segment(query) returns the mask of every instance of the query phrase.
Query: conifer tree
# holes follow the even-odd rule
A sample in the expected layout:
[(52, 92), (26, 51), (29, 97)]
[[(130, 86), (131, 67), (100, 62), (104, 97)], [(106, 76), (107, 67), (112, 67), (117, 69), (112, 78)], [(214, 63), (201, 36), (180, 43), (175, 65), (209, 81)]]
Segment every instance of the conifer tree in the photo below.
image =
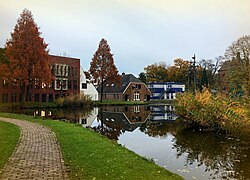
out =
[(114, 84), (119, 85), (120, 79), (121, 78), (116, 67), (114, 63), (113, 54), (111, 54), (111, 51), (109, 46), (106, 40), (105, 39), (101, 39), (99, 46), (93, 57), (91, 62), (89, 71), (93, 79), (93, 82), (100, 86), (101, 91), (101, 95), (100, 99), (101, 103), (103, 99), (103, 89), (104, 85), (110, 85)]
[(31, 11), (24, 9), (19, 18), (15, 26), (14, 31), (11, 35), (11, 37), (6, 43), (6, 55), (10, 63), (10, 73), (14, 79), (19, 80), (22, 91), (22, 101), (28, 100), (29, 92), (33, 81), (39, 81), (40, 85), (42, 82), (49, 83), (51, 79), (51, 74), (48, 62), (49, 55), (48, 54), (47, 45), (44, 40), (40, 35), (39, 29), (34, 21)]

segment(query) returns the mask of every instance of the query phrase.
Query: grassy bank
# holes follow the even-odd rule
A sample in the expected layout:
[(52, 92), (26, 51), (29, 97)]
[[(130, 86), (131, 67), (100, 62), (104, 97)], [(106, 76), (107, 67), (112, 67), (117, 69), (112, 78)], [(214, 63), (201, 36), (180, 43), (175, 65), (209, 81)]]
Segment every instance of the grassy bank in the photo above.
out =
[(182, 179), (182, 178), (158, 166), (146, 159), (141, 157), (101, 135), (88, 129), (85, 129), (77, 125), (58, 121), (35, 119), (31, 116), (1, 113), (0, 116), (9, 117), (19, 119), (23, 119), (43, 124), (51, 128), (57, 135), (62, 150), (65, 164), (69, 166), (71, 179), (106, 179), (110, 180), (125, 179)]
[(0, 176), (2, 171), (1, 171), (8, 160), (8, 159), (12, 154), (13, 150), (14, 152), (15, 147), (18, 142), (20, 134), (20, 131), (18, 127), (10, 123), (0, 121)]
[(221, 130), (229, 132), (249, 131), (250, 123), (250, 117), (249, 104), (237, 101), (221, 94), (216, 95), (212, 95), (208, 90), (204, 90), (206, 91), (196, 93), (195, 95), (191, 93), (187, 93), (179, 94), (175, 102), (176, 108), (176, 113), (184, 118), (186, 122), (192, 123), (199, 126), (205, 127), (216, 130)]

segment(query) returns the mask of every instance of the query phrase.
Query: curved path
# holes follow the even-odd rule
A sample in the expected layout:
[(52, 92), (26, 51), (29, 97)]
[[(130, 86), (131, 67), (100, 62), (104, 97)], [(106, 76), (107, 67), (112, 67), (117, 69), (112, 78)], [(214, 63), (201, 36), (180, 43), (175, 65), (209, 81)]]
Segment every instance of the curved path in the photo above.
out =
[(5, 118), (0, 117), (0, 121), (10, 122), (20, 127), (21, 131), (21, 135), (19, 143), (4, 169), (1, 177), (0, 178), (2, 180), (9, 179), (13, 180), (26, 179), (67, 179), (67, 175), (65, 170), (64, 163), (58, 142), (54, 133), (48, 128), (44, 126), (31, 122), (13, 119)]

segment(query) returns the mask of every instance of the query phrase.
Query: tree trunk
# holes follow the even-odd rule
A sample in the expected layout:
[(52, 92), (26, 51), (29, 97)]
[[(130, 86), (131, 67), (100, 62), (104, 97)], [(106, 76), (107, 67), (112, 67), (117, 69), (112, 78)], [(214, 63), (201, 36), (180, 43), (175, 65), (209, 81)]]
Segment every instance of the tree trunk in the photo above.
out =
[(101, 93), (100, 102), (104, 101), (103, 100), (103, 80), (102, 78), (101, 87)]
[[(29, 101), (29, 95), (30, 87), (31, 86), (27, 85), (25, 97), (25, 101)], [(25, 87), (25, 86), (24, 85), (24, 87)]]
[(21, 86), (21, 94), (22, 98), (21, 96), (21, 102), (23, 103), (24, 102), (26, 98), (25, 89), (26, 89), (24, 84), (22, 85)]

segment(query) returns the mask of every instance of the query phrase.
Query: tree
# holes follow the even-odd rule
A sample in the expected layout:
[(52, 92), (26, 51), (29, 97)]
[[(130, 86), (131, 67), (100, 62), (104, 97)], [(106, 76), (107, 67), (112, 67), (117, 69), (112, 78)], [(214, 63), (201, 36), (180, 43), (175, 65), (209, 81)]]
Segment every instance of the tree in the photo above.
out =
[(111, 50), (106, 40), (105, 39), (101, 39), (99, 46), (97, 50), (93, 56), (92, 60), (90, 64), (90, 68), (89, 71), (93, 79), (93, 82), (100, 86), (101, 90), (101, 95), (100, 100), (102, 103), (103, 95), (103, 89), (104, 85), (110, 85), (114, 84), (119, 85), (121, 77), (120, 76), (118, 73), (118, 71), (114, 63), (113, 54), (111, 54)]
[(40, 37), (41, 33), (40, 34), (39, 29), (34, 21), (31, 11), (24, 9), (19, 18), (15, 26), (14, 31), (11, 35), (11, 37), (6, 43), (6, 56), (10, 62), (10, 71), (13, 79), (19, 80), (22, 92), (22, 101), (28, 100), (28, 97), (32, 82), (33, 81), (37, 81), (42, 82), (49, 83), (51, 79), (51, 74), (48, 62), (49, 55), (48, 54), (47, 45), (42, 37)]
[(144, 83), (146, 83), (147, 82), (145, 73), (143, 72), (142, 71), (139, 75), (138, 79), (139, 79)]
[(160, 63), (155, 63), (144, 68), (147, 82), (164, 82), (168, 81), (167, 68), (166, 64), (163, 62), (158, 62)]
[(0, 77), (5, 78), (9, 76), (8, 72), (9, 66), (8, 68), (9, 64), (9, 61), (6, 56), (5, 53), (5, 48), (0, 48)]
[(250, 35), (246, 35), (248, 36), (243, 36), (241, 37), (236, 41), (231, 44), (228, 48), (225, 53), (225, 57), (224, 57), (226, 61), (230, 61), (229, 71), (227, 71), (226, 75), (231, 85), (237, 88), (240, 86), (244, 91), (246, 95), (250, 96)]
[(207, 72), (205, 68), (202, 70), (201, 84), (200, 90), (201, 89), (202, 91), (203, 87), (209, 88), (208, 87), (208, 83), (209, 85), (208, 79)]
[[(217, 85), (217, 74), (216, 76), (217, 71), (220, 66), (220, 64), (223, 58), (222, 56), (219, 56), (214, 59), (216, 60), (208, 59), (202, 59), (202, 60), (198, 62), (199, 66), (199, 68), (198, 68), (201, 81), (201, 84), (199, 85), (203, 86), (205, 85), (207, 88), (208, 86), (212, 89), (216, 89)], [(204, 84), (204, 79), (206, 83)]]
[(174, 60), (174, 65), (169, 67), (168, 69), (168, 73), (170, 81), (177, 82), (182, 82), (186, 84), (187, 86), (188, 84), (188, 75), (189, 65), (190, 67), (189, 61), (181, 59), (182, 58), (178, 58)]

